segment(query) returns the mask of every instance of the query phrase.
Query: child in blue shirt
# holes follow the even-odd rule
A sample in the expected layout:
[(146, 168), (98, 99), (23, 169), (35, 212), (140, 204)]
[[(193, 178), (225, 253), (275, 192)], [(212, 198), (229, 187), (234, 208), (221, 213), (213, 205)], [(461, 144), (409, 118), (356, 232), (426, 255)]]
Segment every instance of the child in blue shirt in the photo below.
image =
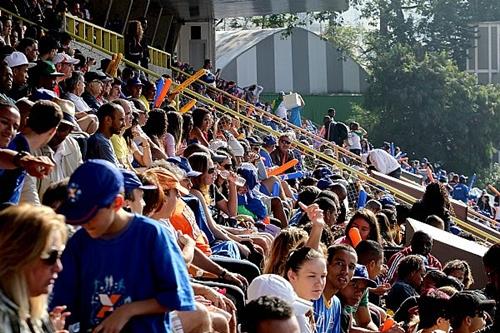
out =
[[(68, 186), (68, 197), (60, 208), (60, 213), (66, 216), (67, 223), (82, 226), (68, 242), (62, 258), (64, 269), (54, 287), (51, 304), (66, 304), (71, 315), (67, 320), (73, 330), (79, 328), (79, 332), (116, 330), (123, 332), (170, 332), (170, 321), (169, 312), (174, 310), (185, 311), (195, 311), (193, 291), (189, 282), (186, 266), (177, 245), (161, 225), (146, 217), (129, 213), (123, 209), (123, 176), (113, 164), (104, 160), (89, 160), (79, 167), (70, 178)], [(173, 190), (185, 194), (187, 190), (175, 182)]]

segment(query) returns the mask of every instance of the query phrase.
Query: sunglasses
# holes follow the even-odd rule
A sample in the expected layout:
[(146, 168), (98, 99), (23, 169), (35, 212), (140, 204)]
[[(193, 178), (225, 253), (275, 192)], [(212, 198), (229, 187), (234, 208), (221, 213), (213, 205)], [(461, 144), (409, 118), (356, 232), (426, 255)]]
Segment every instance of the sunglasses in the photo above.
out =
[(49, 265), (47, 266), (52, 266), (61, 258), (62, 254), (63, 251), (59, 251), (54, 249), (43, 255), (40, 258), (44, 264)]
[(207, 171), (208, 174), (213, 174), (216, 170), (213, 166), (211, 169), (210, 167)]
[(290, 141), (282, 140), (281, 139), (281, 143), (288, 145), (292, 144), (291, 143)]

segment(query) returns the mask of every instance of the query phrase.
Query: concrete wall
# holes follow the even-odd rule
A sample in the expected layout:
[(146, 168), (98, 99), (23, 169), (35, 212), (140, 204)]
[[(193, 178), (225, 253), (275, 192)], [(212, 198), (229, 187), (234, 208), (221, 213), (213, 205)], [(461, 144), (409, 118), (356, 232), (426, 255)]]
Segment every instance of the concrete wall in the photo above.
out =
[(475, 73), (478, 78), (478, 82), (482, 84), (495, 83), (500, 83), (500, 22), (484, 22), (478, 24), (478, 38), (474, 40), (474, 48), (470, 49), (468, 53), (469, 57), (466, 66), (468, 72)]
[[(177, 57), (179, 61), (189, 63), (197, 69), (199, 69), (203, 64), (204, 59), (211, 59), (213, 64), (215, 61), (215, 31), (213, 21), (208, 21), (206, 22), (187, 22), (181, 27), (176, 50), (177, 52)], [(193, 43), (205, 43), (205, 51), (203, 56), (191, 59), (192, 57), (191, 53), (192, 51)], [(191, 35), (192, 27), (201, 27), (201, 38), (198, 40), (192, 40)]]

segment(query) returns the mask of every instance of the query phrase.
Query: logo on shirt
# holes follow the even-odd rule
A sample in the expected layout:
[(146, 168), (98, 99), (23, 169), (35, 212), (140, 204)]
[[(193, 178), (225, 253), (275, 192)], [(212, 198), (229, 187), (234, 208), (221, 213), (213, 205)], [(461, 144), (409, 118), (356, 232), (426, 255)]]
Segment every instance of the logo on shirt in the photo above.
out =
[(117, 281), (111, 276), (106, 276), (103, 281), (94, 280), (94, 292), (91, 303), (92, 305), (92, 325), (96, 325), (112, 313), (115, 309), (124, 304), (133, 302), (130, 297), (125, 297), (126, 289), (123, 278)]
[(80, 189), (78, 184), (71, 182), (68, 186), (67, 193), (68, 191), (68, 196), (67, 198), (70, 202), (75, 203), (78, 201), (82, 193), (81, 189)]

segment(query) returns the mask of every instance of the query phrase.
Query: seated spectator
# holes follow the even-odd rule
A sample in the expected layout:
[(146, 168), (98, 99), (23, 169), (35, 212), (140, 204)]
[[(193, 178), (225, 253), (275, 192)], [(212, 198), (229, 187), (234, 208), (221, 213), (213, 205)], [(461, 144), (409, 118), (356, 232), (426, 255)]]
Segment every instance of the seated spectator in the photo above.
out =
[[(66, 217), (66, 223), (83, 226), (68, 241), (62, 259), (65, 270), (55, 285), (51, 305), (65, 304), (71, 313), (67, 319), (71, 327), (77, 324), (84, 332), (93, 329), (106, 331), (115, 326), (114, 321), (121, 313), (126, 314), (126, 319), (120, 321), (119, 330), (126, 329), (139, 332), (170, 330), (170, 311), (195, 311), (193, 292), (189, 280), (187, 270), (179, 249), (168, 232), (157, 223), (144, 216), (130, 214), (123, 209), (123, 176), (115, 166), (107, 161), (94, 160), (85, 162), (71, 176), (68, 189), (68, 198), (59, 209)], [(108, 316), (100, 312), (112, 295), (120, 295), (113, 304), (114, 311)], [(175, 198), (179, 191), (186, 191), (177, 182), (165, 193), (168, 198)], [(93, 302), (84, 301), (95, 297), (97, 301)], [(109, 283), (110, 279), (119, 284)], [(90, 269), (99, 266), (99, 270)]]
[(486, 311), (492, 310), (495, 305), (495, 301), (491, 300), (487, 300), (478, 293), (473, 291), (466, 291), (457, 293), (450, 298), (448, 309), (449, 309), (448, 316), (450, 323), (454, 333), (467, 333), (478, 332), (486, 326)]
[(439, 290), (432, 289), (428, 291), (418, 299), (418, 314), (419, 320), (417, 333), (447, 332), (450, 330), (450, 322), (448, 318), (448, 310), (449, 296)]
[(48, 95), (53, 97), (57, 97), (55, 90), (57, 83), (57, 78), (65, 76), (64, 74), (57, 71), (54, 64), (49, 61), (39, 61), (35, 67), (33, 67), (29, 73), (29, 78), (33, 89), (31, 99), (36, 100), (41, 98), (41, 96)]
[(126, 97), (130, 98), (134, 98), (139, 99), (142, 95), (142, 90), (144, 85), (138, 77), (133, 77), (127, 81), (127, 89), (126, 91), (130, 94)]
[(38, 41), (32, 38), (27, 37), (20, 40), (17, 46), (16, 45), (16, 50), (23, 53), (27, 58), (29, 63), (35, 63), (38, 59), (39, 54), (38, 45)]
[(166, 153), (164, 143), (168, 125), (165, 111), (161, 109), (152, 109), (148, 114), (148, 118), (145, 125), (142, 128), (144, 132), (150, 140), (152, 156), (153, 161), (161, 159), (167, 159), (168, 157)]
[(267, 296), (278, 297), (285, 301), (292, 306), (296, 318), (299, 325), (300, 331), (302, 333), (313, 333), (314, 322), (310, 322), (308, 316), (312, 311), (312, 302), (302, 298), (297, 295), (292, 286), (286, 279), (281, 276), (272, 274), (266, 274), (258, 277), (249, 285), (247, 292), (249, 302), (250, 302), (263, 296)]
[(366, 209), (361, 209), (356, 212), (351, 218), (345, 229), (346, 235), (340, 238), (335, 241), (336, 244), (348, 244), (352, 246), (354, 245), (349, 235), (349, 230), (352, 228), (357, 228), (361, 237), (361, 240), (371, 240), (375, 241), (380, 244), (382, 243), (379, 226), (376, 218), (374, 214), (370, 211)]
[(266, 258), (263, 272), (266, 274), (275, 274), (285, 276), (285, 267), (286, 261), (290, 252), (304, 245), (307, 241), (308, 235), (304, 230), (294, 227), (288, 227), (288, 228), (281, 230), (279, 234), (275, 238), (272, 244), (269, 256)]
[(28, 93), (28, 68), (34, 67), (35, 64), (31, 64), (23, 53), (15, 51), (11, 54), (5, 58), (7, 65), (11, 68), (13, 76), (12, 87), (7, 93), (9, 97), (16, 101), (21, 98), (27, 97)]
[(85, 91), (81, 96), (91, 109), (98, 110), (103, 103), (98, 100), (98, 97), (102, 94), (104, 82), (102, 81), (107, 79), (107, 76), (103, 73), (99, 71), (89, 71), (84, 74), (85, 80)]
[(66, 92), (63, 96), (63, 98), (67, 99), (74, 103), (75, 107), (75, 116), (81, 130), (91, 135), (98, 129), (98, 119), (96, 115), (92, 114), (95, 110), (90, 107), (81, 96), (84, 92), (86, 86), (84, 76), (81, 72), (76, 71), (72, 73), (71, 77), (65, 80), (64, 84), (66, 88)]
[(395, 312), (407, 298), (419, 295), (419, 291), (422, 284), (425, 273), (425, 269), (424, 262), (421, 256), (417, 255), (409, 255), (404, 257), (399, 264), (397, 271), (398, 276), (396, 281), (392, 286), (386, 297), (386, 307)]
[(4, 332), (31, 332), (35, 330), (39, 332), (49, 332), (45, 329), (49, 327), (63, 331), (65, 322), (64, 304), (58, 303), (49, 317), (47, 310), (46, 299), (54, 280), (63, 268), (60, 259), (68, 235), (63, 216), (57, 214), (51, 209), (47, 207), (36, 207), (29, 205), (22, 205), (9, 207), (0, 213), (0, 273), (0, 307), (1, 311), (0, 326)]
[(433, 245), (433, 240), (431, 236), (426, 233), (422, 231), (416, 231), (413, 236), (410, 243), (410, 246), (406, 247), (394, 255), (389, 259), (388, 264), (389, 269), (387, 275), (387, 281), (392, 283), (396, 280), (399, 262), (404, 258), (409, 255), (419, 255), (426, 259), (425, 265), (431, 269), (442, 270), (442, 265), (440, 261), (435, 257), (431, 254)]
[(192, 112), (193, 128), (189, 134), (188, 144), (193, 143), (198, 143), (203, 145), (207, 148), (209, 146), (208, 131), (210, 127), (212, 120), (212, 116), (210, 112), (206, 109), (202, 108), (195, 108)]
[(61, 85), (63, 81), (71, 77), (74, 70), (74, 65), (78, 64), (81, 61), (64, 53), (57, 53), (54, 58), (53, 62), (56, 67), (56, 70), (64, 74), (65, 75), (57, 78), (57, 84), (56, 89), (59, 89), (55, 92), (59, 95), (57, 96), (62, 96), (65, 91), (65, 86)]
[(110, 139), (115, 134), (119, 134), (125, 125), (125, 113), (123, 109), (120, 105), (112, 103), (108, 103), (101, 106), (97, 112), (97, 116), (99, 120), (99, 129), (92, 135), (91, 135), (87, 142), (87, 153), (85, 159), (104, 159), (118, 166), (119, 164)]
[[(14, 138), (7, 147), (18, 152), (27, 152), (22, 154), (22, 156), (44, 146), (49, 142), (56, 132), (59, 124), (63, 116), (61, 109), (57, 104), (49, 101), (39, 101), (33, 105), (30, 114), (28, 118), (26, 127), (18, 134)], [(19, 203), (25, 177), (27, 173), (24, 169), (18, 168), (11, 170), (0, 170), (0, 182), (3, 186), (0, 186), (0, 203), (6, 202), (10, 202), (15, 204)]]
[(147, 80), (142, 89), (142, 93), (139, 99), (143, 104), (147, 111), (148, 112), (149, 112), (152, 106), (156, 93), (156, 85), (149, 81), (148, 82)]
[(449, 211), (450, 205), (448, 193), (445, 187), (439, 183), (432, 183), (427, 186), (422, 198), (422, 199), (414, 203), (411, 209), (409, 217), (413, 218), (419, 221), (424, 222), (429, 215), (436, 215), (444, 221), (444, 230), (449, 231), (451, 223), (451, 219)]
[(265, 333), (282, 332), (297, 333), (301, 332), (292, 308), (287, 302), (277, 297), (269, 296), (263, 296), (251, 301), (247, 304), (243, 313), (242, 324), (242, 333)]
[(463, 283), (465, 289), (469, 289), (474, 283), (474, 278), (473, 280), (472, 272), (470, 266), (466, 260), (455, 259), (447, 262), (443, 268), (443, 272), (447, 275), (456, 278), (459, 282)]
[(444, 230), (445, 226), (444, 222), (439, 216), (435, 215), (429, 215), (424, 222), (429, 225), (441, 230)]
[(13, 74), (11, 69), (5, 61), (0, 62), (0, 100), (2, 100), (11, 104), (15, 104), (14, 100), (8, 96), (8, 94), (11, 90), (13, 86)]
[(164, 139), (165, 153), (166, 151), (167, 156), (172, 157), (178, 155), (178, 150), (180, 146), (181, 142), (183, 122), (182, 116), (176, 111), (169, 111), (166, 113), (167, 119), (167, 132)]
[(50, 35), (46, 35), (41, 38), (40, 38), (38, 42), (39, 54), (39, 60), (52, 62), (53, 65), (54, 56), (55, 57), (58, 51), (60, 45), (57, 39)]
[(57, 127), (57, 131), (47, 144), (33, 151), (34, 156), (46, 156), (53, 160), (55, 165), (54, 170), (46, 177), (38, 179), (32, 176), (25, 177), (21, 198), (21, 202), (26, 202), (39, 205), (46, 190), (50, 185), (71, 176), (74, 171), (82, 162), (82, 155), (77, 141), (72, 137), (71, 132), (79, 128), (75, 118), (74, 104), (70, 101), (59, 99), (55, 99), (52, 101), (61, 108), (63, 115), (61, 121)]

